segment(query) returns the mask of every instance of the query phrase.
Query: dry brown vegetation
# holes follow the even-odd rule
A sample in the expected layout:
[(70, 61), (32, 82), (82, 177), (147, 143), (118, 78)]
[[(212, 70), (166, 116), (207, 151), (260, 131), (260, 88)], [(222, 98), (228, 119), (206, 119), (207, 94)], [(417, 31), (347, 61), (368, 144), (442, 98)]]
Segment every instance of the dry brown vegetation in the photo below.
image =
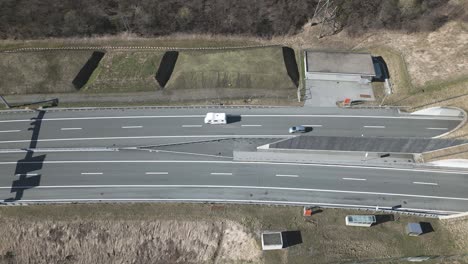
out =
[[(345, 215), (367, 213), (361, 211), (328, 209), (307, 219), (302, 216), (302, 207), (239, 205), (164, 204), (137, 204), (45, 205), (13, 207), (0, 207), (0, 231), (2, 235), (0, 246), (3, 263), (188, 263), (310, 263), (311, 258), (316, 263), (338, 263), (356, 260), (375, 259), (398, 259), (403, 257), (420, 255), (443, 256), (468, 254), (468, 220), (458, 220), (449, 222), (396, 215), (394, 221), (382, 223), (371, 228), (347, 227), (343, 224)], [(303, 243), (279, 251), (261, 252), (259, 235), (262, 230), (292, 231), (297, 230), (301, 232)], [(435, 231), (416, 238), (404, 235), (404, 226), (411, 221), (422, 221), (431, 223)]]
[[(265, 37), (298, 33), (313, 15), (318, 0), (300, 0), (290, 1), (262, 0), (258, 1), (244, 0), (231, 1), (225, 0), (161, 0), (157, 1), (147, 0), (101, 0), (97, 1), (87, 0), (76, 1), (72, 0), (2, 0), (0, 4), (0, 38), (33, 39), (48, 37), (85, 37), (96, 35), (130, 32), (144, 37), (168, 35), (177, 32), (187, 33), (234, 34), (249, 35)], [(432, 31), (450, 20), (464, 16), (463, 12), (449, 5), (449, 0), (389, 0), (385, 1), (375, 0), (335, 0), (338, 10), (338, 23), (354, 35), (359, 35), (371, 29), (380, 29), (403, 30), (411, 32), (422, 31)]]

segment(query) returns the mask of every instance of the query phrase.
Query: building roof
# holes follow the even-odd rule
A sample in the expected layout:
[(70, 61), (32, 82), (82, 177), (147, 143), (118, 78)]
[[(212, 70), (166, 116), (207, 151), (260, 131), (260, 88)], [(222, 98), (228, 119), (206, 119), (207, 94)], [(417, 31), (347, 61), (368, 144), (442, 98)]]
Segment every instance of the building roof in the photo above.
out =
[(314, 150), (345, 151), (360, 151), (371, 152), (394, 153), (421, 153), (435, 150), (457, 145), (468, 143), (468, 141), (453, 139), (441, 139), (419, 138), (389, 138), (377, 137), (373, 138), (351, 137), (316, 136), (315, 136), (298, 136), (268, 145), (270, 149), (291, 149)]
[(275, 232), (273, 233), (262, 233), (263, 239), (265, 245), (282, 245), (282, 239), (281, 232)]
[(375, 76), (375, 71), (371, 55), (367, 53), (355, 53), (333, 52), (305, 51), (306, 55), (306, 60), (307, 72), (333, 73), (354, 74), (358, 74), (371, 76)]

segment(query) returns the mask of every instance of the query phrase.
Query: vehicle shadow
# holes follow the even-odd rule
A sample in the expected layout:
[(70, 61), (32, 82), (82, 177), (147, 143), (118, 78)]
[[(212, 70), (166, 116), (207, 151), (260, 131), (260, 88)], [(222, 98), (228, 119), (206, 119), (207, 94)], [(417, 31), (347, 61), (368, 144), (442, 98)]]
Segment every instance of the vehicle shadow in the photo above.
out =
[(18, 160), (15, 171), (14, 177), (18, 177), (18, 179), (14, 180), (11, 187), (11, 193), (15, 193), (15, 196), (4, 200), (6, 202), (11, 202), (21, 200), (24, 194), (25, 190), (33, 188), (39, 186), (42, 174), (36, 173), (32, 173), (42, 169), (43, 165), (46, 155), (34, 156), (34, 152), (33, 149), (35, 149), (37, 145), (37, 141), (39, 137), (39, 133), (41, 128), (42, 120), (45, 114), (45, 111), (39, 111), (38, 115), (31, 123), (32, 127), (28, 129), (32, 131), (32, 135), (31, 139), (30, 144), (27, 150), (26, 155), (23, 159)]
[(241, 119), (241, 115), (227, 115), (226, 118), (226, 123), (228, 124), (240, 122), (242, 118)]

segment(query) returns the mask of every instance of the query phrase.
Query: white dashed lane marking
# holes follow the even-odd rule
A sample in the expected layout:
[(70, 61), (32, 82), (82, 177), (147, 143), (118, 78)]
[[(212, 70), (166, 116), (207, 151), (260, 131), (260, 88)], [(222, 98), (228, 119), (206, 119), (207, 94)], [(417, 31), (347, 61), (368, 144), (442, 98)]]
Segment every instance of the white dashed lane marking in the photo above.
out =
[(413, 184), (427, 185), (431, 185), (435, 186), (439, 185), (437, 183), (423, 182), (413, 182)]
[(294, 175), (282, 174), (276, 174), (277, 177), (300, 177), (298, 175)]
[(3, 131), (0, 131), (0, 133), (12, 133), (19, 132), (22, 130), (7, 130)]
[(61, 128), (62, 131), (73, 130), (80, 130), (83, 128)]

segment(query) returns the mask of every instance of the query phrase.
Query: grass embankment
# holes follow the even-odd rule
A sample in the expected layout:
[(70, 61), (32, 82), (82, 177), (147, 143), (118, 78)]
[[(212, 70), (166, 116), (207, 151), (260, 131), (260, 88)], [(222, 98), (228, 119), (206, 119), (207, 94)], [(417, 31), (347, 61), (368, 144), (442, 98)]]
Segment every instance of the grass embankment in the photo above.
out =
[[(382, 223), (370, 228), (348, 227), (344, 226), (344, 217), (348, 214), (364, 214), (362, 211), (328, 209), (307, 219), (302, 216), (302, 208), (298, 207), (240, 205), (178, 204), (94, 204), (92, 205), (58, 205), (15, 207), (0, 207), (0, 216), (2, 239), (0, 243), (0, 253), (7, 259), (14, 259), (18, 262), (30, 259), (37, 259), (39, 263), (55, 263), (69, 259), (76, 262), (101, 263), (133, 262), (139, 259), (142, 263), (154, 261), (170, 263), (269, 263), (339, 263), (349, 261), (373, 259), (387, 259), (423, 255), (459, 255), (468, 253), (467, 230), (468, 220), (463, 220), (447, 223), (437, 220), (395, 215), (395, 221)], [(262, 230), (279, 231), (301, 231), (302, 243), (277, 251), (261, 252), (260, 234)], [(404, 234), (405, 224), (414, 221), (430, 222), (435, 232), (425, 234), (420, 237), (410, 237)], [(437, 263), (445, 263), (442, 259)]]
[[(388, 47), (381, 46), (368, 49), (373, 54), (382, 56), (385, 60), (388, 66), (390, 73), (390, 79), (392, 83), (392, 94), (386, 97), (384, 104), (389, 105), (408, 106), (410, 111), (435, 105), (452, 105), (456, 99), (468, 96), (468, 76), (461, 76), (427, 82), (423, 85), (419, 86), (413, 86), (404, 57), (398, 52)], [(463, 100), (462, 104), (457, 104), (458, 107), (464, 108), (468, 108), (468, 101)]]
[[(389, 95), (384, 98), (385, 94), (381, 92), (384, 86), (380, 83), (375, 84), (374, 88), (376, 96), (376, 100), (373, 104), (380, 104), (383, 100), (383, 105), (387, 105), (404, 106), (403, 110), (411, 112), (421, 109), (438, 106), (443, 106), (458, 107), (468, 111), (468, 75), (457, 76), (449, 78), (442, 79), (435, 81), (427, 81), (424, 85), (416, 86), (412, 85), (411, 77), (408, 71), (405, 59), (399, 52), (387, 47), (381, 46), (368, 49), (374, 54), (382, 56), (385, 60), (389, 68), (393, 94)], [(450, 138), (468, 138), (468, 124), (455, 132), (446, 136)]]
[(34, 52), (4, 53), (0, 54), (0, 71), (2, 75), (0, 79), (0, 90), (3, 95), (16, 94), (47, 93), (58, 93), (75, 92), (77, 91), (72, 83), (73, 80), (83, 66), (92, 55), (92, 51), (56, 51), (50, 52), (46, 51), (44, 52)]
[(126, 92), (153, 91), (161, 88), (156, 81), (155, 76), (157, 70), (160, 64), (164, 51), (108, 51), (101, 61), (97, 68), (93, 73), (88, 83), (83, 90), (85, 92), (96, 92), (100, 93), (113, 92)]
[[(283, 53), (281, 47), (271, 47), (269, 48), (258, 48), (238, 50), (214, 51), (184, 51), (180, 52), (173, 74), (166, 86), (167, 90), (184, 90), (184, 93), (196, 93), (201, 89), (209, 89), (219, 97), (223, 97), (222, 89), (237, 89), (238, 99), (250, 94), (253, 97), (259, 97), (282, 98), (292, 100), (297, 99), (297, 89), (287, 73), (283, 58)], [(263, 90), (259, 96), (255, 93), (259, 90)], [(250, 89), (254, 93), (248, 93)]]
[[(161, 62), (165, 52), (161, 50), (108, 50), (92, 74), (79, 79), (87, 83), (82, 88), (74, 86), (72, 83), (86, 62), (91, 59), (92, 51), (44, 51), (3, 53), (0, 59), (1, 70), (11, 73), (0, 82), (0, 87), (6, 94), (70, 93), (79, 94), (95, 93), (104, 102), (112, 102), (112, 95), (105, 99), (107, 93), (127, 93), (160, 91), (159, 95), (148, 98), (145, 102), (157, 101), (158, 104), (168, 104), (184, 102), (199, 102), (203, 104), (228, 104), (238, 101), (242, 104), (262, 104), (273, 102), (277, 104), (297, 104), (297, 88), (289, 76), (285, 64), (282, 47), (233, 49), (225, 50), (180, 50), (171, 77), (163, 89), (155, 78), (159, 68), (173, 68)], [(79, 104), (79, 97), (67, 96), (59, 98), (61, 102)], [(128, 96), (128, 102), (132, 102), (132, 96)], [(83, 104), (88, 101), (83, 96)], [(120, 98), (117, 102), (123, 102)]]

